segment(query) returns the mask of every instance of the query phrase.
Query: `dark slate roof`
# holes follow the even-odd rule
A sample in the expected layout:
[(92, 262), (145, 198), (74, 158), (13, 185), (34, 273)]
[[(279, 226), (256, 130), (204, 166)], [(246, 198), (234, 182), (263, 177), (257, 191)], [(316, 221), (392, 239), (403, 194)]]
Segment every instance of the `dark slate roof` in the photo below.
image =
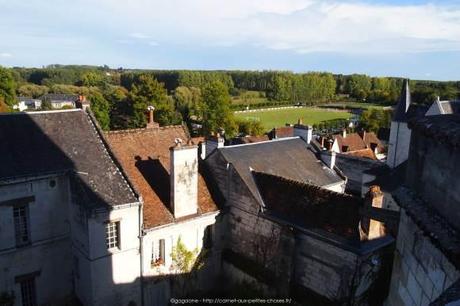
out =
[(455, 147), (460, 147), (460, 114), (455, 114), (451, 115), (444, 115), (428, 116), (414, 120), (409, 122), (409, 127), (414, 130), (418, 131), (427, 136), (435, 139), (439, 142), (443, 142), (451, 145)]
[(442, 109), (442, 114), (460, 114), (460, 100), (456, 100), (454, 101), (441, 101), (439, 102)]
[(68, 111), (60, 111), (10, 114), (0, 115), (0, 157), (0, 180), (4, 183), (17, 178), (37, 176), (58, 173), (65, 173), (71, 175), (74, 190), (78, 193), (79, 199), (84, 201), (88, 206), (111, 205), (134, 203), (138, 201), (129, 186), (109, 155), (90, 116), (81, 110), (72, 110)]
[(336, 167), (338, 167), (348, 179), (346, 187), (346, 191), (355, 194), (361, 194), (361, 188), (362, 176), (365, 171), (376, 168), (382, 166), (383, 163), (378, 161), (367, 158), (359, 157), (354, 156), (346, 154), (336, 154)]
[(409, 85), (409, 80), (404, 80), (404, 83), (401, 91), (400, 98), (396, 107), (393, 114), (393, 121), (405, 121), (406, 119), (406, 114), (408, 111), (411, 104), (411, 97)]
[(79, 96), (78, 95), (70, 94), (45, 94), (38, 99), (43, 100), (49, 99), (51, 102), (56, 101), (70, 101), (74, 102), (77, 101)]
[(258, 172), (253, 172), (254, 177), (259, 191), (265, 205), (266, 213), (273, 215), (278, 218), (283, 219), (302, 228), (313, 230), (323, 230), (343, 237), (355, 241), (360, 241), (359, 227), (360, 215), (360, 209), (363, 205), (363, 199), (344, 194), (334, 192), (315, 186), (269, 174)]
[(365, 171), (366, 174), (371, 174), (376, 176), (376, 179), (370, 182), (365, 184), (365, 186), (369, 187), (373, 185), (379, 185), (382, 191), (391, 193), (400, 187), (404, 183), (405, 179), (406, 172), (407, 166), (407, 160), (396, 167), (392, 169), (385, 165)]
[(452, 306), (459, 305), (460, 297), (460, 279), (455, 282), (448, 288), (434, 301), (430, 303), (430, 306), (445, 306), (447, 305)]
[(409, 189), (400, 186), (393, 194), (393, 196), (396, 201), (406, 212), (414, 222), (431, 241), (436, 247), (438, 247), (441, 251), (458, 270), (460, 267), (460, 233), (453, 228), (438, 212)]
[(227, 162), (231, 163), (240, 176), (257, 199), (257, 188), (250, 172), (250, 168), (262, 172), (277, 175), (318, 186), (325, 186), (343, 181), (343, 179), (334, 171), (325, 166), (315, 155), (311, 149), (302, 139), (297, 137), (293, 138), (284, 138), (265, 142), (242, 145), (228, 146), (218, 149)]

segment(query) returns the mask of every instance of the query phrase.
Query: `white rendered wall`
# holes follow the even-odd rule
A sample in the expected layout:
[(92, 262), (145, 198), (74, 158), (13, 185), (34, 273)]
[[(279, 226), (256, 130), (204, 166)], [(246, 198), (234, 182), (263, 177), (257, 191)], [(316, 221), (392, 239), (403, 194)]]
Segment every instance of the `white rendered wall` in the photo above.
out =
[[(88, 305), (127, 305), (131, 300), (139, 306), (141, 301), (140, 280), (139, 225), (139, 206), (131, 207), (113, 210), (109, 213), (102, 213), (88, 219), (88, 227), (90, 243), (89, 257), (87, 261), (90, 267), (91, 280), (92, 286), (92, 299)], [(120, 222), (120, 249), (114, 249), (108, 250), (106, 244), (106, 222), (112, 222), (116, 221)]]
[[(70, 225), (68, 213), (69, 187), (67, 178), (62, 176), (37, 179), (26, 182), (0, 186), (0, 202), (30, 196), (35, 196), (35, 201), (28, 204), (29, 220), (30, 245), (16, 248), (15, 241), (13, 210), (11, 206), (0, 205), (0, 292), (7, 292), (14, 291), (16, 296), (15, 305), (22, 305), (20, 288), (20, 284), (15, 282), (15, 277), (37, 272), (35, 280), (38, 304), (48, 304), (58, 303), (68, 297), (72, 291), (72, 273), (70, 231)], [(54, 188), (50, 184), (51, 180), (55, 182)]]
[(409, 128), (407, 127), (407, 123), (403, 122), (397, 122), (391, 121), (391, 127), (390, 136), (388, 148), (387, 165), (392, 168), (396, 167), (408, 159), (409, 150), (410, 144), (411, 132)]

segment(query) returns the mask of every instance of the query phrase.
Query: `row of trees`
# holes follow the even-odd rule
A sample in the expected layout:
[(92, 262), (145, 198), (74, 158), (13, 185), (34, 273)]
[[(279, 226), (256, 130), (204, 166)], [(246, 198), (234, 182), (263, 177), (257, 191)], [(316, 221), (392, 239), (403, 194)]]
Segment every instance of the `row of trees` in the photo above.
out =
[[(55, 65), (42, 68), (16, 68), (10, 69), (15, 82), (19, 85), (29, 84), (44, 85), (50, 89), (59, 84), (92, 87), (121, 86), (129, 90), (141, 75), (149, 74), (163, 84), (169, 95), (180, 86), (200, 88), (213, 81), (219, 81), (227, 86), (231, 95), (238, 95), (240, 91), (256, 91), (263, 92), (266, 97), (272, 100), (308, 103), (318, 103), (331, 100), (336, 96), (343, 97), (348, 96), (353, 100), (389, 104), (395, 103), (400, 92), (402, 82), (402, 78), (371, 77), (359, 74), (347, 75), (333, 75), (329, 73), (303, 73), (297, 74), (285, 71), (201, 71), (179, 70), (137, 70), (111, 69), (106, 66), (101, 67), (89, 66), (64, 66)], [(457, 98), (460, 93), (460, 82), (411, 81), (414, 100), (420, 103), (431, 103), (437, 95), (445, 99)]]

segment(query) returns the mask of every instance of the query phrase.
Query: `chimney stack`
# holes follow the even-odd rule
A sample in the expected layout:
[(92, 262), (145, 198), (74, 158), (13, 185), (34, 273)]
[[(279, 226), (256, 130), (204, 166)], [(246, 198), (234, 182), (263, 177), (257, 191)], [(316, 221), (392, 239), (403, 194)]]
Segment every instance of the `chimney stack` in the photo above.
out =
[(324, 163), (331, 169), (334, 169), (336, 160), (336, 152), (330, 150), (328, 151), (322, 151), (321, 154), (321, 158)]
[(85, 111), (90, 107), (90, 101), (86, 99), (86, 97), (82, 95), (79, 95), (78, 99), (75, 103), (75, 105), (76, 107), (81, 109)]
[[(367, 240), (375, 239), (385, 235), (385, 226), (382, 222), (371, 219), (368, 217), (363, 217), (361, 223), (361, 227), (363, 231), (367, 236)], [(369, 209), (373, 207), (374, 208), (383, 208), (383, 203), (384, 195), (379, 186), (374, 185), (370, 187), (368, 192), (365, 197), (365, 207)]]
[(206, 139), (205, 150), (206, 157), (208, 156), (216, 149), (224, 147), (225, 140), (223, 137), (222, 138), (218, 132), (214, 137), (214, 135), (210, 136)]
[(342, 131), (342, 137), (345, 138), (347, 137), (347, 130), (344, 128)]
[(149, 113), (149, 117), (147, 125), (147, 128), (158, 128), (159, 126), (159, 124), (154, 121), (154, 113), (155, 107), (150, 105), (150, 106), (147, 107), (147, 109)]
[(198, 210), (198, 147), (190, 143), (186, 144), (183, 144), (181, 138), (176, 138), (174, 146), (170, 147), (170, 175), (171, 193), (170, 197), (171, 205), (171, 209), (175, 218), (196, 214)]
[(307, 144), (310, 144), (312, 137), (313, 128), (311, 126), (305, 125), (303, 123), (302, 119), (298, 118), (298, 123), (294, 125), (294, 136), (298, 136), (304, 140)]

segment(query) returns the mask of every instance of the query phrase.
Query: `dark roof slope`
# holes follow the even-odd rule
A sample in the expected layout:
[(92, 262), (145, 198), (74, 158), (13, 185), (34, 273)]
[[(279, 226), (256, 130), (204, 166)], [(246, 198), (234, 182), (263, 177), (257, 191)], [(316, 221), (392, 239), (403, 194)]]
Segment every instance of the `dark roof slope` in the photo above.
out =
[(346, 191), (355, 194), (361, 194), (361, 189), (363, 172), (382, 166), (383, 163), (378, 161), (367, 158), (364, 158), (347, 154), (336, 154), (336, 167), (338, 167), (348, 179), (346, 187)]
[(250, 168), (258, 171), (281, 176), (303, 182), (318, 186), (325, 186), (341, 182), (343, 179), (334, 171), (325, 166), (315, 155), (308, 145), (301, 138), (285, 138), (264, 142), (243, 145), (229, 146), (218, 149), (227, 162), (232, 164), (232, 165), (257, 199), (257, 188), (251, 174)]
[(406, 115), (408, 111), (411, 104), (411, 95), (409, 85), (409, 80), (404, 80), (404, 83), (401, 91), (400, 98), (396, 107), (393, 114), (393, 121), (398, 121), (402, 122), (407, 120)]
[(81, 110), (71, 110), (67, 111), (61, 111), (26, 113), (20, 113), (0, 115), (0, 164), (0, 180), (6, 181), (17, 178), (44, 175), (54, 173), (75, 173), (74, 182), (79, 182), (79, 195), (85, 199), (86, 204), (98, 205), (105, 204), (114, 205), (138, 202), (135, 195), (110, 157), (90, 117)]
[(393, 195), (397, 203), (401, 206), (423, 232), (432, 242), (436, 246), (437, 246), (458, 270), (460, 267), (460, 233), (453, 228), (438, 212), (427, 203), (418, 197), (417, 197), (415, 193), (405, 187), (401, 187), (393, 193)]
[(414, 130), (419, 131), (423, 134), (440, 142), (447, 143), (455, 147), (460, 147), (460, 114), (453, 114), (451, 115), (444, 115), (428, 116), (415, 120), (409, 121), (409, 127)]
[(265, 205), (265, 209), (271, 214), (303, 228), (314, 230), (320, 229), (343, 237), (355, 241), (360, 241), (359, 227), (360, 215), (359, 209), (364, 204), (361, 198), (334, 192), (315, 186), (269, 174), (258, 172), (253, 172), (258, 188)]
[[(138, 192), (140, 193), (144, 201), (144, 227), (149, 228), (174, 222), (174, 218), (169, 209), (170, 203), (170, 180), (169, 176), (170, 166), (170, 152), (169, 148), (173, 145), (176, 138), (180, 138), (184, 140), (188, 139), (188, 132), (182, 125), (156, 128), (149, 128), (110, 132), (105, 134), (110, 146)], [(201, 167), (199, 167), (200, 174), (198, 181), (198, 203), (199, 213), (206, 213), (218, 210), (204, 177)]]
[(47, 99), (53, 101), (70, 101), (74, 102), (79, 99), (77, 98), (79, 97), (78, 95), (70, 94), (45, 94), (38, 99), (43, 100)]

